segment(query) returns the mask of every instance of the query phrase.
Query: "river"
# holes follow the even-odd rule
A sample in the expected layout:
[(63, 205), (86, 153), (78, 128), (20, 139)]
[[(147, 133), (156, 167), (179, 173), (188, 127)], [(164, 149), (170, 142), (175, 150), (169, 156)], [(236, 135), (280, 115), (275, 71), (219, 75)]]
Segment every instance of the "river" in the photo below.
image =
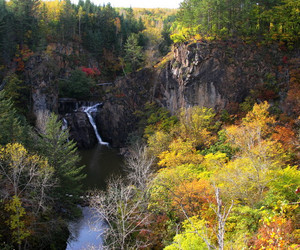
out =
[[(108, 146), (98, 144), (93, 149), (85, 150), (81, 150), (80, 154), (82, 158), (81, 163), (86, 165), (85, 174), (88, 176), (83, 184), (85, 190), (98, 189), (105, 189), (105, 183), (106, 179), (113, 175), (119, 175), (121, 172), (122, 158), (119, 154), (118, 150), (112, 148)], [(91, 249), (92, 245), (96, 246), (97, 250), (102, 243), (102, 240), (99, 236), (99, 231), (101, 231), (102, 223), (93, 224), (92, 213), (92, 209), (89, 207), (81, 207), (83, 216), (80, 219), (69, 224), (69, 229), (71, 234), (67, 246), (67, 250), (74, 250)], [(97, 227), (97, 232), (90, 229)]]

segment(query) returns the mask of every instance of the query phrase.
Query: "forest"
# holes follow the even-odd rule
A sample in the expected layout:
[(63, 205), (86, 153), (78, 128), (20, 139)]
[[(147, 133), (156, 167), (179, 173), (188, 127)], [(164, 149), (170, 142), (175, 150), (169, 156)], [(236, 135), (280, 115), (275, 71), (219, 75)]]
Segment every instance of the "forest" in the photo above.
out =
[[(89, 198), (87, 202), (94, 212), (95, 220), (104, 220), (107, 226), (99, 233), (104, 242), (103, 249), (164, 249), (168, 250), (237, 249), (300, 249), (300, 57), (299, 43), (300, 31), (300, 2), (296, 0), (183, 0), (178, 10), (164, 9), (113, 8), (110, 4), (99, 6), (88, 0), (80, 0), (77, 5), (68, 0), (43, 1), (39, 0), (0, 0), (0, 249), (65, 249), (69, 235), (68, 222), (82, 215), (77, 205), (82, 203), (82, 195), (88, 191), (83, 189), (82, 182), (86, 177), (81, 166), (78, 145), (70, 137), (70, 130), (64, 126), (55, 101), (61, 98), (78, 101), (109, 101), (113, 95), (115, 105), (130, 95), (115, 87), (105, 89), (100, 84), (110, 84), (119, 79), (130, 79), (146, 68), (158, 71), (171, 64), (175, 46), (199, 44), (215, 46), (226, 54), (230, 63), (232, 51), (244, 47), (272, 49), (281, 56), (272, 73), (266, 72), (264, 82), (249, 90), (239, 103), (233, 102), (219, 109), (196, 105), (183, 106), (174, 112), (166, 107), (160, 99), (149, 98), (144, 106), (135, 107), (135, 132), (129, 133), (124, 156), (123, 175), (109, 178), (105, 190), (88, 190)], [(138, 81), (132, 88), (133, 95), (144, 94)], [(288, 84), (280, 84), (278, 79), (283, 75), (288, 79)], [(54, 101), (41, 105), (43, 95)], [(229, 44), (225, 51), (223, 43)], [(90, 246), (91, 250), (101, 246)]]

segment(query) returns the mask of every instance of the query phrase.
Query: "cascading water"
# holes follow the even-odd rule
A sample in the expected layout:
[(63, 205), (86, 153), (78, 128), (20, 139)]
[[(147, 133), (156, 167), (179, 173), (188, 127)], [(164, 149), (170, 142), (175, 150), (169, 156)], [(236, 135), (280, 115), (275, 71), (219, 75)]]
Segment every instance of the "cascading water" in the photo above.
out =
[(109, 145), (109, 143), (108, 142), (104, 142), (98, 132), (96, 124), (94, 119), (92, 115), (92, 113), (97, 111), (99, 105), (100, 105), (99, 103), (93, 106), (87, 107), (82, 107), (83, 111), (84, 112), (86, 113), (91, 124), (93, 128), (97, 139), (99, 144), (104, 145)]
[(62, 118), (62, 130), (66, 130), (68, 127), (68, 123), (66, 119), (64, 118)]

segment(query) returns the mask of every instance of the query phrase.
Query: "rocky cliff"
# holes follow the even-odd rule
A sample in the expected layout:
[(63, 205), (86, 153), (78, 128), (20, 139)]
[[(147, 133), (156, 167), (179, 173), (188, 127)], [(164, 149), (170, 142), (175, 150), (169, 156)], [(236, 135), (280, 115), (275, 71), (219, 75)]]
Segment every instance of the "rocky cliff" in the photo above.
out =
[[(281, 60), (287, 52), (281, 51), (276, 45), (268, 47), (234, 41), (220, 41), (218, 42), (198, 42), (187, 44), (182, 44), (174, 46), (172, 59), (163, 67), (156, 71), (157, 78), (155, 83), (154, 98), (160, 101), (163, 106), (174, 112), (180, 108), (196, 105), (210, 107), (218, 110), (224, 108), (230, 103), (234, 102), (241, 103), (251, 90), (267, 83), (275, 87), (280, 86), (287, 86), (288, 82), (288, 68)], [(278, 68), (281, 64), (284, 68), (280, 74)]]
[(289, 68), (286, 59), (300, 52), (289, 52), (276, 45), (268, 46), (261, 46), (257, 44), (246, 44), (240, 41), (231, 41), (205, 42), (199, 41), (195, 42), (175, 45), (172, 51), (165, 60), (152, 69), (147, 68), (117, 80), (114, 87), (107, 96), (105, 103), (98, 116), (98, 123), (103, 137), (108, 141), (112, 142), (115, 147), (124, 145), (127, 135), (135, 129), (137, 119), (134, 113), (141, 108), (148, 101), (154, 101), (165, 107), (174, 113), (180, 108), (196, 105), (210, 107), (218, 110), (227, 108), (234, 103), (241, 103), (252, 89), (263, 89), (267, 84), (270, 89), (279, 90), (280, 102), (284, 100), (289, 80)]
[(26, 74), (26, 80), (31, 87), (32, 105), (32, 113), (36, 118), (40, 112), (47, 110), (53, 112), (58, 112), (59, 107), (58, 96), (58, 81), (65, 79), (69, 76), (71, 71), (81, 66), (85, 65), (91, 67), (99, 67), (97, 61), (90, 55), (77, 43), (59, 44), (61, 43), (53, 43), (48, 45), (44, 51), (35, 54), (27, 61), (25, 70)]
[(29, 60), (26, 63), (25, 71), (28, 84), (31, 86), (31, 95), (32, 101), (31, 110), (34, 117), (37, 118), (46, 111), (58, 113), (67, 120), (70, 131), (70, 137), (75, 140), (80, 148), (88, 148), (94, 146), (97, 141), (92, 127), (91, 126), (85, 113), (79, 110), (75, 112), (79, 107), (91, 105), (91, 102), (78, 101), (74, 99), (67, 98), (63, 99), (59, 99), (58, 86), (58, 81), (67, 79), (71, 72), (81, 66), (95, 67), (98, 68), (99, 66), (96, 60), (86, 51), (82, 47), (79, 43), (69, 43), (67, 44), (53, 43), (48, 45), (46, 49), (31, 56)]
[(106, 87), (108, 93), (103, 102), (103, 107), (99, 109), (99, 112), (97, 116), (97, 126), (101, 135), (105, 141), (109, 142), (113, 147), (123, 147), (126, 143), (128, 135), (136, 129), (137, 127), (138, 120), (135, 114), (136, 111), (142, 109), (146, 102), (152, 101), (152, 90), (155, 79), (155, 75), (153, 69), (144, 69), (135, 73), (133, 73), (127, 77), (117, 79), (112, 86)]
[[(118, 78), (112, 85), (103, 85), (103, 95), (98, 101), (103, 103), (103, 107), (99, 109), (96, 118), (98, 129), (104, 141), (108, 141), (112, 146), (121, 147), (126, 144), (127, 136), (136, 129), (138, 121), (135, 113), (143, 108), (146, 102), (155, 102), (168, 109), (174, 114), (178, 109), (196, 105), (210, 107), (217, 110), (227, 109), (234, 104), (242, 103), (252, 90), (260, 92), (256, 97), (257, 101), (264, 100), (264, 96), (272, 92), (281, 109), (289, 110), (284, 106), (291, 76), (290, 70), (292, 62), (291, 58), (299, 58), (299, 51), (289, 51), (280, 45), (274, 45), (246, 44), (242, 41), (218, 41), (212, 42), (197, 41), (189, 43), (176, 44), (168, 56), (153, 68), (146, 68), (125, 77)], [(84, 63), (80, 58), (85, 58), (81, 49), (73, 46), (51, 45), (41, 56), (33, 58), (28, 65), (30, 65), (29, 75), (33, 85), (32, 92), (34, 113), (44, 109), (56, 111), (59, 109), (61, 114), (69, 113), (66, 117), (70, 125), (71, 135), (81, 147), (90, 147), (97, 142), (87, 118), (84, 113), (71, 111), (79, 104), (64, 105), (64, 111), (58, 104), (57, 86), (55, 83), (59, 77), (66, 77), (71, 70)], [(92, 66), (97, 63), (90, 58), (84, 65)], [(293, 69), (299, 68), (299, 60), (294, 60)]]

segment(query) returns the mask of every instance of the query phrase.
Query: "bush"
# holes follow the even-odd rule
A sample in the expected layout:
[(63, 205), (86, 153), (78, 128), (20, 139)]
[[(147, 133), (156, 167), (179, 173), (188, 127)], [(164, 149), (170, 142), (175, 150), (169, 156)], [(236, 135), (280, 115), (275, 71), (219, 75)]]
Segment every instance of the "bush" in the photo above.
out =
[(70, 79), (60, 81), (59, 84), (59, 95), (62, 97), (67, 97), (79, 99), (85, 99), (89, 97), (90, 95), (90, 91), (93, 85), (95, 85), (94, 81), (86, 75), (87, 74), (80, 70), (74, 70), (69, 78)]

